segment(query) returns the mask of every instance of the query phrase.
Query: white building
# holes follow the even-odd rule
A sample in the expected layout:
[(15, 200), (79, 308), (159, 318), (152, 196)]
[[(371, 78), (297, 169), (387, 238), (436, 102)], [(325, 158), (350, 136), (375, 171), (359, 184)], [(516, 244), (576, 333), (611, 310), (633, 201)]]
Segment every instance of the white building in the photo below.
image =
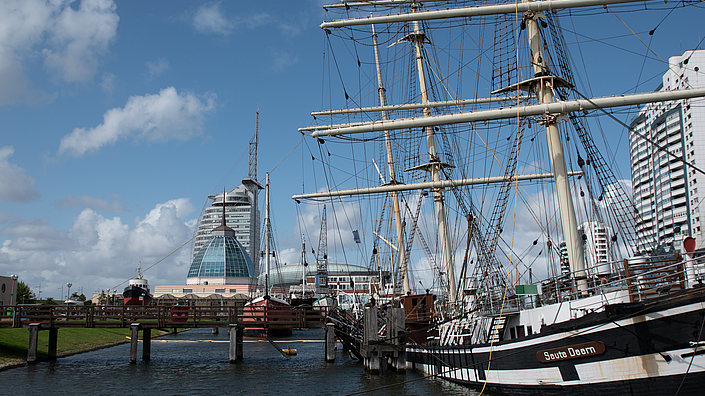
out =
[[(226, 224), (234, 230), (236, 239), (244, 247), (250, 258), (251, 262), (255, 263), (259, 261), (259, 241), (260, 219), (256, 196), (257, 190), (248, 189), (244, 184), (227, 191), (225, 204), (226, 208)], [(199, 221), (195, 231), (197, 235), (192, 249), (192, 259), (196, 257), (198, 252), (211, 238), (211, 231), (220, 225), (223, 205), (223, 193), (214, 196), (210, 196), (199, 217)]]
[(0, 306), (7, 306), (16, 305), (16, 298), (18, 282), (18, 278), (17, 275), (12, 275), (8, 277), (6, 276), (0, 276)]
[(589, 270), (589, 273), (594, 276), (607, 275), (611, 272), (610, 263), (614, 261), (614, 257), (612, 257), (611, 240), (611, 229), (601, 222), (594, 221), (592, 222), (585, 222), (581, 224), (578, 231), (582, 241), (586, 260), (586, 266)]
[[(701, 233), (705, 227), (705, 207), (700, 205), (703, 199), (705, 177), (682, 163), (686, 161), (702, 169), (705, 165), (705, 99), (697, 98), (645, 105), (631, 123), (630, 148), (634, 202), (639, 213), (636, 226), (637, 250), (647, 253), (658, 246), (677, 243), (687, 236), (695, 237), (699, 248), (705, 246)], [(705, 87), (705, 50), (687, 51), (682, 55), (669, 58), (669, 68), (662, 78), (662, 83), (656, 91), (664, 91)], [(675, 158), (640, 136), (644, 136), (679, 158)], [(700, 181), (700, 192), (697, 186)]]

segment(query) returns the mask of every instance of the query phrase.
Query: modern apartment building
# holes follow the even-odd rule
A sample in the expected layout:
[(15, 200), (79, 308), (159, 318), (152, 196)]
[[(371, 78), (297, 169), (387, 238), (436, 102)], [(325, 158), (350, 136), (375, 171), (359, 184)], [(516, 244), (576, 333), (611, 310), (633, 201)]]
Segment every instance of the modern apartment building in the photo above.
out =
[(244, 184), (236, 187), (225, 193), (225, 202), (223, 193), (213, 196), (209, 196), (205, 206), (200, 215), (196, 230), (197, 235), (194, 241), (192, 253), (192, 259), (196, 257), (200, 249), (212, 238), (211, 231), (220, 225), (223, 207), (224, 203), (226, 207), (226, 225), (234, 230), (236, 239), (243, 246), (253, 263), (259, 262), (259, 243), (260, 219), (256, 195), (259, 190), (247, 188)]
[(583, 244), (586, 262), (586, 267), (591, 275), (598, 276), (609, 275), (613, 270), (610, 265), (615, 259), (612, 253), (611, 229), (601, 222), (597, 221), (585, 222), (581, 224), (578, 231), (581, 237)]
[[(638, 116), (633, 119), (630, 126), (632, 130), (629, 137), (634, 202), (638, 212), (636, 228), (637, 248), (640, 252), (648, 253), (658, 246), (678, 243), (687, 236), (695, 237), (699, 248), (705, 246), (702, 235), (705, 225), (705, 206), (701, 206), (705, 189), (705, 175), (699, 174), (683, 162), (705, 169), (705, 99), (698, 98), (661, 103), (654, 103), (643, 106)], [(705, 87), (705, 50), (695, 50), (669, 58), (668, 68), (657, 91), (665, 91)]]

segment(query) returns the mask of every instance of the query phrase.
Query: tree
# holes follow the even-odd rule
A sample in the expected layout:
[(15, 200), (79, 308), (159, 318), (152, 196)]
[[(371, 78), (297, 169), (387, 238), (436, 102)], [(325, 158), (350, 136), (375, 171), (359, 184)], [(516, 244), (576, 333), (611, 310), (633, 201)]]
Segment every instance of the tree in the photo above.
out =
[(104, 305), (107, 303), (108, 299), (107, 294), (106, 296), (105, 290), (101, 290), (101, 292), (98, 298), (98, 304), (103, 305)]
[(50, 297), (45, 300), (45, 305), (59, 305), (59, 303), (55, 301), (52, 297)]
[(35, 302), (36, 296), (35, 294), (27, 284), (22, 281), (18, 281), (17, 286), (16, 304), (31, 304)]
[(85, 302), (86, 300), (86, 298), (84, 294), (80, 294), (77, 292), (75, 292), (71, 294), (70, 299), (72, 300)]

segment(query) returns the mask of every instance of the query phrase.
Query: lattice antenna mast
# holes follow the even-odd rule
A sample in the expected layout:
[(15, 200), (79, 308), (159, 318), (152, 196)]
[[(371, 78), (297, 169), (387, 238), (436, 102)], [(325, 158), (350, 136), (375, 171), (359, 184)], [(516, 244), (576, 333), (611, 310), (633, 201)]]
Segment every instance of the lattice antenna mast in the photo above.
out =
[(317, 261), (317, 273), (322, 274), (327, 274), (327, 226), (326, 209), (326, 205), (324, 205), (321, 223), (321, 228), (319, 237), (318, 254), (316, 261)]
[(248, 176), (242, 180), (243, 185), (251, 192), (251, 205), (252, 209), (251, 218), (251, 224), (253, 224), (250, 234), (251, 245), (250, 252), (250, 257), (254, 263), (257, 259), (256, 250), (260, 245), (260, 219), (258, 201), (259, 190), (265, 188), (257, 181), (257, 159), (258, 143), (259, 129), (258, 125), (259, 121), (259, 110), (256, 111), (256, 126), (255, 133), (249, 143), (249, 165)]
[(257, 110), (256, 115), (256, 128), (254, 136), (251, 139), (249, 143), (249, 166), (248, 177), (256, 181), (257, 179), (257, 159), (258, 141), (259, 131), (258, 127), (259, 119), (259, 110)]

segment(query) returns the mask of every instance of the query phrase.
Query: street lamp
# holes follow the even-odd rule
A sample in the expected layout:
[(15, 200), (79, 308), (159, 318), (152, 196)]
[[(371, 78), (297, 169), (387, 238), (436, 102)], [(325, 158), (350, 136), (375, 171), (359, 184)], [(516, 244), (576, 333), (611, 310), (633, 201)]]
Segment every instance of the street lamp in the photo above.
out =
[(15, 305), (17, 304), (16, 299), (17, 283), (18, 275), (12, 274), (14, 275), (11, 275), (12, 282), (13, 280), (12, 291), (10, 301), (11, 301), (11, 305)]
[(71, 296), (70, 292), (70, 288), (74, 285), (72, 283), (68, 283), (66, 284), (68, 289), (67, 296), (67, 297), (66, 301), (70, 300), (70, 296)]

